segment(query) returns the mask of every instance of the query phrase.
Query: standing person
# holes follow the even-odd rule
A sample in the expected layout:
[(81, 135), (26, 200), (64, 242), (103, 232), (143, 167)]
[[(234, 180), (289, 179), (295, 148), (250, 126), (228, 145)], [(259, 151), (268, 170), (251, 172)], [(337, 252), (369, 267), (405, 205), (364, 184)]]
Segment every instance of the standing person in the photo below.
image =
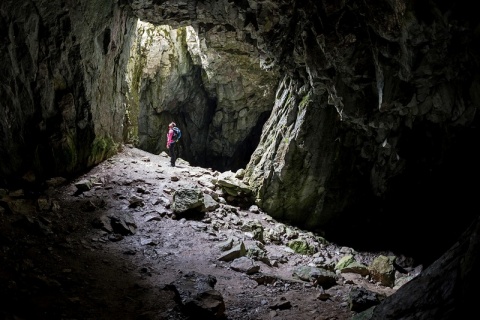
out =
[(169, 152), (171, 159), (171, 166), (174, 167), (175, 167), (176, 156), (175, 151), (175, 142), (173, 138), (174, 134), (173, 127), (177, 126), (176, 125), (175, 122), (171, 122), (169, 125), (168, 129), (167, 138), (167, 144), (166, 146), (169, 151)]

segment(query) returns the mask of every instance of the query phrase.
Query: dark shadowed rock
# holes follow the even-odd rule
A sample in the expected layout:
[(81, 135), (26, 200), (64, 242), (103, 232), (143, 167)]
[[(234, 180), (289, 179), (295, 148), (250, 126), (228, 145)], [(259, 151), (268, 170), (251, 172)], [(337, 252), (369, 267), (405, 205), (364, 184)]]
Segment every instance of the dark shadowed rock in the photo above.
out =
[(390, 296), (372, 310), (368, 310), (354, 317), (355, 320), (387, 320), (406, 319), (425, 320), (429, 319), (444, 320), (469, 319), (476, 312), (477, 306), (478, 289), (480, 264), (480, 219), (476, 219), (470, 227), (454, 245), (441, 257), (415, 278), (401, 287), (396, 293)]
[(225, 306), (222, 295), (217, 291), (213, 289), (217, 281), (216, 278), (210, 275), (205, 275), (195, 272), (189, 272), (166, 287), (167, 289), (172, 290), (176, 293), (176, 299), (180, 302), (184, 313), (196, 319), (224, 319)]
[(369, 291), (364, 288), (360, 288), (354, 287), (351, 291), (348, 296), (348, 300), (349, 306), (352, 311), (359, 312), (363, 311), (371, 307), (379, 304), (381, 300), (379, 295), (377, 293)]

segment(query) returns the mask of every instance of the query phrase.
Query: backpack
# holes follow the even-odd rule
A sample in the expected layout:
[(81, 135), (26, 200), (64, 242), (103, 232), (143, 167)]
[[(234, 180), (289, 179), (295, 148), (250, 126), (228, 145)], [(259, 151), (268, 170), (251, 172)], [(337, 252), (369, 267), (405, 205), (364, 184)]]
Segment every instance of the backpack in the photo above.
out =
[(174, 142), (176, 142), (180, 139), (181, 135), (181, 130), (177, 127), (173, 127), (173, 136), (172, 138)]

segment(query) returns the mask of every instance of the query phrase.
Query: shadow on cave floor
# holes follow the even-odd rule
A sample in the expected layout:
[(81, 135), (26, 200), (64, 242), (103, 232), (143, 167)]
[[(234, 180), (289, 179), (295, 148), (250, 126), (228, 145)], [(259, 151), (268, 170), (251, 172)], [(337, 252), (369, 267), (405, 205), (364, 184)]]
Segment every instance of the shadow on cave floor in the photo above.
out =
[[(187, 319), (173, 291), (167, 286), (190, 271), (214, 276), (217, 281), (214, 288), (223, 296), (226, 320), (271, 319), (272, 315), (287, 319), (313, 319), (322, 318), (349, 319), (354, 313), (345, 302), (353, 283), (383, 295), (389, 295), (395, 292), (394, 288), (380, 286), (361, 277), (342, 277), (335, 286), (325, 290), (309, 282), (293, 276), (293, 270), (299, 266), (306, 266), (321, 257), (331, 257), (333, 263), (349, 251), (332, 243), (320, 246), (316, 257), (294, 253), (281, 243), (259, 243), (241, 228), (248, 221), (258, 221), (265, 229), (272, 228), (277, 223), (263, 212), (252, 212), (225, 203), (219, 211), (193, 216), (174, 217), (171, 207), (175, 190), (184, 187), (204, 188), (200, 180), (213, 176), (214, 172), (180, 161), (177, 168), (168, 167), (169, 160), (167, 155), (155, 155), (133, 148), (126, 147), (120, 153), (71, 182), (48, 190), (38, 198), (24, 198), (20, 192), (12, 192), (0, 201), (0, 239), (2, 263), (0, 267), (0, 300), (3, 304), (0, 314), (1, 319)], [(222, 251), (218, 248), (230, 239), (244, 243), (247, 248), (262, 247), (271, 263), (267, 264), (258, 259), (253, 261), (260, 266), (260, 273), (250, 275), (233, 269), (230, 261), (219, 260)], [(133, 233), (120, 234), (110, 229), (107, 222), (114, 217)], [(380, 253), (361, 252), (355, 253), (362, 263), (369, 263)], [(80, 193), (75, 184), (86, 179), (91, 182), (91, 188)], [(330, 297), (325, 300), (318, 299), (320, 292)], [(308, 237), (308, 232), (297, 230), (303, 236)]]

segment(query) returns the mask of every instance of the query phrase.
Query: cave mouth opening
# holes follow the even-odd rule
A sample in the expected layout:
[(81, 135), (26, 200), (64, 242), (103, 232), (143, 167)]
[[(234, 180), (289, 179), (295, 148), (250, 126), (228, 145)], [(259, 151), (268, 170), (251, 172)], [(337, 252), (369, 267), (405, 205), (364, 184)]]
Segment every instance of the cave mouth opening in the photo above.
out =
[[(271, 111), (259, 112), (254, 121), (249, 113), (242, 112), (248, 102), (246, 96), (243, 102), (238, 102), (238, 97), (229, 97), (232, 86), (239, 82), (244, 86), (241, 72), (237, 70), (235, 57), (229, 56), (218, 48), (208, 48), (193, 26), (174, 27), (167, 25), (156, 25), (139, 20), (132, 41), (127, 69), (126, 82), (128, 83), (124, 140), (140, 149), (154, 154), (167, 153), (166, 138), (169, 123), (174, 121), (182, 131), (182, 137), (177, 144), (177, 156), (193, 165), (221, 171), (234, 171), (246, 167), (260, 140), (263, 125), (269, 117)], [(237, 129), (246, 122), (245, 118), (249, 118), (248, 128)], [(215, 55), (226, 56), (217, 61)], [(230, 135), (242, 137), (230, 138)], [(237, 130), (243, 130), (239, 135)]]

